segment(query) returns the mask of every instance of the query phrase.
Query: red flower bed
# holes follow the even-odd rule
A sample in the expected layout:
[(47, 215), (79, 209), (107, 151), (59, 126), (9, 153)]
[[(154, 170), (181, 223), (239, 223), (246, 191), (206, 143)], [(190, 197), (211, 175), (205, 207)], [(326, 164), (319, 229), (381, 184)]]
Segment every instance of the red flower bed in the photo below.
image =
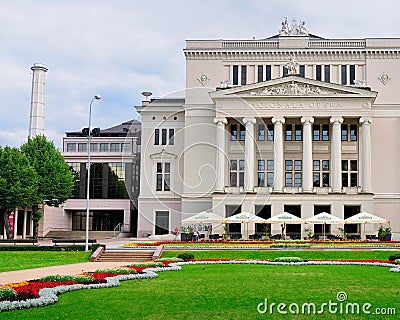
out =
[(76, 281), (65, 281), (61, 282), (47, 281), (42, 281), (35, 280), (31, 281), (28, 281), (30, 282), (26, 285), (14, 288), (14, 289), (17, 293), (17, 297), (9, 300), (25, 300), (29, 299), (38, 298), (39, 296), (39, 291), (44, 288), (51, 288), (56, 287), (62, 285), (70, 285), (80, 283)]

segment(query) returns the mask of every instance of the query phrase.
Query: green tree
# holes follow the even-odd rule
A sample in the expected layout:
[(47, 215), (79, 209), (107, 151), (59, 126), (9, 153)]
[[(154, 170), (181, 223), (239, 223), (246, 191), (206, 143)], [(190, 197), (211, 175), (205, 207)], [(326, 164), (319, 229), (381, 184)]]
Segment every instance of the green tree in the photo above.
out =
[(0, 146), (0, 215), (4, 222), (7, 238), (11, 240), (12, 236), (9, 220), (9, 217), (12, 211), (16, 209), (31, 205), (33, 202), (38, 201), (38, 196), (37, 192), (38, 188), (38, 177), (36, 172), (29, 162), (28, 158), (16, 148), (11, 148), (7, 146), (3, 150)]
[(74, 184), (72, 174), (69, 166), (62, 155), (55, 147), (53, 142), (47, 140), (45, 136), (39, 135), (33, 139), (29, 138), (27, 142), (21, 146), (21, 150), (27, 157), (30, 163), (35, 170), (38, 176), (38, 195), (39, 201), (32, 203), (32, 212), (34, 227), (34, 238), (37, 238), (39, 222), (43, 214), (38, 209), (38, 204), (43, 202), (50, 206), (57, 206), (71, 197)]

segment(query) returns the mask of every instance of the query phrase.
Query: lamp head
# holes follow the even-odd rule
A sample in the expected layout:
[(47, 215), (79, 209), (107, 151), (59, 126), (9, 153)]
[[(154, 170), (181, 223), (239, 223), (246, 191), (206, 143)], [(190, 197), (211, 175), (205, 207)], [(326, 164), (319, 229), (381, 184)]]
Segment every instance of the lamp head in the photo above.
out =
[(100, 95), (96, 95), (95, 94), (94, 99), (99, 100), (101, 99), (101, 96)]

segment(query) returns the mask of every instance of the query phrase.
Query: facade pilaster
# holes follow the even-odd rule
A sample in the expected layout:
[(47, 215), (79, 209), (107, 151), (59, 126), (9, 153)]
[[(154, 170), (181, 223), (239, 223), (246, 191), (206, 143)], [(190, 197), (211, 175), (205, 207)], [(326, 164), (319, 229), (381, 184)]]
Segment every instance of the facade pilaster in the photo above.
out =
[(370, 126), (372, 122), (372, 118), (362, 117), (359, 121), (362, 125), (362, 139), (361, 143), (362, 147), (362, 152), (361, 175), (361, 187), (363, 193), (372, 193), (371, 180), (371, 135)]

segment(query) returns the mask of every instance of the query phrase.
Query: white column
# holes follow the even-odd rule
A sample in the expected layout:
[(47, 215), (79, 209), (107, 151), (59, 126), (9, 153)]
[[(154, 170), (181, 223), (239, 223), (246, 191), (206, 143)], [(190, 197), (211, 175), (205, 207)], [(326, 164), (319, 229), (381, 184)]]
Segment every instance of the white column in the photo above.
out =
[(18, 210), (17, 207), (14, 211), (13, 229), (13, 238), (16, 239), (17, 237), (17, 230), (18, 214)]
[(303, 124), (303, 159), (302, 163), (303, 167), (303, 171), (302, 192), (312, 192), (313, 184), (313, 170), (312, 147), (312, 123), (314, 123), (314, 117), (301, 117), (301, 121)]
[(225, 163), (225, 126), (227, 123), (227, 119), (223, 117), (218, 118), (214, 118), (214, 123), (218, 124), (217, 125), (216, 142), (216, 180), (214, 192), (223, 192), (224, 190)]
[(246, 128), (245, 137), (245, 161), (244, 184), (244, 192), (254, 192), (254, 186), (255, 164), (255, 152), (254, 129), (254, 125), (256, 124), (256, 120), (253, 116), (249, 118), (243, 118), (243, 122)]
[(331, 150), (331, 166), (332, 192), (337, 193), (342, 193), (341, 160), (341, 125), (343, 122), (343, 117), (331, 117), (330, 121), (333, 127), (332, 133)]
[(369, 118), (362, 117), (359, 122), (362, 124), (362, 139), (361, 143), (362, 147), (361, 180), (362, 193), (372, 193), (371, 180), (371, 140), (370, 125), (373, 119)]
[(24, 239), (26, 238), (26, 234), (27, 220), (27, 207), (25, 207), (24, 210), (23, 226), (23, 230), (22, 237)]
[(284, 171), (283, 156), (284, 152), (283, 145), (283, 125), (285, 122), (285, 117), (277, 118), (272, 118), (272, 122), (274, 125), (274, 185), (273, 192), (283, 192), (284, 178)]

